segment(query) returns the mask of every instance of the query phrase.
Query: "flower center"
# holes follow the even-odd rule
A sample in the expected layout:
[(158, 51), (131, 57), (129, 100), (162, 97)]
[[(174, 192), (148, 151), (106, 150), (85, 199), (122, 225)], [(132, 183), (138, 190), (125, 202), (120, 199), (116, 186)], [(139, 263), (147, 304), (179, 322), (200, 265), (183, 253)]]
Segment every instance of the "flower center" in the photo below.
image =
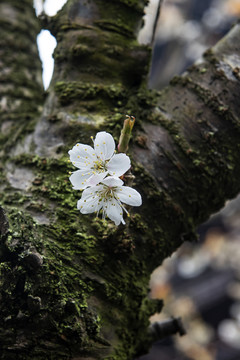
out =
[(99, 194), (100, 199), (104, 199), (105, 203), (107, 200), (107, 199), (115, 197), (114, 194), (114, 188), (104, 185), (104, 188), (103, 189)]
[(95, 161), (94, 162), (94, 169), (99, 172), (103, 172), (107, 171), (106, 164), (107, 163), (99, 159)]

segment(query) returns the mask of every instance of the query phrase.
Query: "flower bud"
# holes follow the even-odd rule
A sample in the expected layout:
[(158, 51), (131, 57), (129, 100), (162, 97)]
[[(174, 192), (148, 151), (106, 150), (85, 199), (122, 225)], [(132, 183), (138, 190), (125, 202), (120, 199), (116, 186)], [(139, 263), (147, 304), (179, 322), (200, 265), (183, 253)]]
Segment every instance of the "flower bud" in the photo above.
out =
[(122, 129), (119, 141), (118, 148), (118, 152), (126, 153), (128, 149), (128, 145), (130, 140), (132, 131), (135, 121), (135, 117), (126, 115), (127, 118), (124, 120), (123, 129)]

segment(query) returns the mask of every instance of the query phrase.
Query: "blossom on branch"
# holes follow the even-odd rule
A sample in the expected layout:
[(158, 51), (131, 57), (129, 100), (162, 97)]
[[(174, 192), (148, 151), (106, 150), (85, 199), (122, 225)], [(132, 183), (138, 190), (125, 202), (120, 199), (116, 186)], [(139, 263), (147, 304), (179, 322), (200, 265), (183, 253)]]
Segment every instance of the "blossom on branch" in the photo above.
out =
[[(113, 221), (116, 225), (125, 224), (123, 217), (124, 210), (129, 217), (129, 213), (123, 204), (134, 206), (140, 206), (142, 203), (141, 195), (134, 189), (128, 186), (124, 186), (123, 181), (119, 178), (129, 170), (131, 165), (129, 157), (124, 153), (127, 149), (131, 134), (132, 129), (135, 119), (134, 117), (129, 117), (125, 120), (123, 130), (121, 134), (118, 150), (123, 152), (116, 154), (115, 147), (115, 143), (113, 137), (108, 133), (103, 131), (97, 133), (93, 142), (95, 147), (79, 143), (74, 146), (69, 152), (71, 162), (79, 169), (71, 174), (70, 179), (74, 189), (83, 191), (81, 199), (77, 202), (77, 207), (82, 214), (86, 214), (96, 212), (97, 214), (101, 211), (103, 219), (107, 217)], [(130, 176), (128, 173), (128, 181)]]
[(123, 217), (124, 210), (128, 215), (128, 212), (125, 208), (122, 203), (133, 206), (140, 206), (142, 203), (141, 195), (134, 189), (130, 187), (123, 185), (123, 181), (115, 176), (110, 176), (101, 181), (101, 184), (88, 188), (83, 191), (81, 199), (77, 202), (77, 207), (83, 215), (84, 214), (102, 211), (102, 215), (105, 220), (106, 216), (113, 221), (114, 221), (115, 225), (119, 225), (121, 222), (125, 224)]
[(115, 143), (113, 137), (109, 133), (102, 131), (104, 132), (98, 132), (94, 141), (94, 148), (88, 145), (78, 143), (68, 152), (70, 156), (70, 161), (79, 169), (71, 174), (70, 179), (73, 186), (73, 189), (80, 190), (84, 189), (90, 186), (94, 186), (102, 181), (107, 175), (119, 177), (123, 175), (130, 167), (130, 158), (124, 153), (115, 154)]

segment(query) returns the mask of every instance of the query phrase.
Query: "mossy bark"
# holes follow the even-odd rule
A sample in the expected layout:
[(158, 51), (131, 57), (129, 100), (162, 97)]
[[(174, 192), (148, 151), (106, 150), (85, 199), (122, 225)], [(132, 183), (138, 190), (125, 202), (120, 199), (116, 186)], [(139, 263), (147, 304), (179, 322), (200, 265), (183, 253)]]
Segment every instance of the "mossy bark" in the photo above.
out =
[[(14, 11), (16, 23), (6, 25), (6, 36), (13, 37), (14, 31), (27, 40), (24, 61), (18, 61), (21, 56), (16, 56), (16, 76), (6, 75), (6, 84), (12, 85), (12, 92), (7, 93), (7, 104), (13, 104), (16, 98), (20, 107), (8, 106), (1, 120), (1, 173), (0, 178), (1, 204), (5, 211), (0, 213), (1, 239), (0, 256), (1, 264), (0, 341), (1, 359), (57, 359), (96, 359), (129, 360), (146, 350), (150, 340), (147, 332), (149, 315), (161, 309), (161, 302), (148, 299), (148, 284), (150, 272), (185, 241), (196, 239), (194, 227), (223, 205), (224, 201), (239, 193), (239, 111), (238, 103), (239, 85), (240, 28), (238, 24), (222, 42), (206, 54), (202, 62), (192, 67), (184, 76), (173, 79), (171, 85), (160, 94), (146, 89), (146, 80), (150, 58), (150, 48), (137, 44), (136, 35), (141, 25), (145, 1), (129, 0), (115, 0), (107, 3), (103, 0), (69, 1), (53, 19), (43, 17), (44, 22), (57, 38), (58, 44), (55, 54), (55, 73), (40, 115), (43, 98), (38, 80), (39, 66), (34, 38), (38, 28), (37, 20), (28, 15), (22, 22), (23, 12), (31, 14), (31, 2), (26, 0), (20, 4), (16, 1), (1, 2), (2, 9)], [(91, 215), (81, 215), (75, 207), (80, 194), (72, 189), (67, 175), (73, 168), (68, 162), (67, 152), (77, 141), (91, 144), (90, 137), (100, 130), (108, 130), (118, 139), (125, 113), (136, 115), (135, 133), (129, 149), (135, 181), (134, 187), (142, 193), (143, 207), (131, 211), (127, 225), (117, 227)], [(7, 69), (7, 45), (3, 42), (4, 65)], [(31, 35), (27, 30), (31, 25)], [(14, 46), (10, 52), (16, 53)], [(24, 74), (29, 78), (27, 83)]]

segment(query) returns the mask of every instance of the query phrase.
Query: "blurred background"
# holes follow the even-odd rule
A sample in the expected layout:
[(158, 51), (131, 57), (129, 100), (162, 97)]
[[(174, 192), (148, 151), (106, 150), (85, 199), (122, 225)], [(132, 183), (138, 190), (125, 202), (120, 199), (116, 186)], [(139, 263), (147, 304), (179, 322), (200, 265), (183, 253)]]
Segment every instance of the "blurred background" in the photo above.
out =
[(198, 231), (199, 239), (198, 243), (186, 243), (169, 258), (165, 260), (162, 266), (155, 270), (152, 275), (150, 284), (151, 292), (150, 296), (155, 299), (163, 299), (164, 303), (163, 311), (159, 314), (152, 315), (151, 322), (161, 322), (172, 317), (181, 317), (187, 335), (183, 336), (176, 335), (167, 337), (155, 343), (149, 355), (139, 358), (144, 360), (240, 360), (240, 354), (240, 195), (235, 200), (229, 201), (219, 213), (214, 215), (204, 224), (199, 227)]
[[(150, 284), (151, 291), (150, 296), (155, 299), (163, 299), (164, 305), (162, 314), (156, 314), (151, 318), (151, 322), (161, 322), (172, 317), (181, 317), (188, 335), (182, 336), (176, 335), (167, 337), (154, 343), (150, 353), (137, 360), (240, 360), (240, 195), (236, 199), (227, 202), (225, 207), (219, 213), (214, 215), (198, 229), (199, 239), (198, 243), (186, 243), (157, 269), (153, 272)], [(139, 42), (147, 44), (153, 43), (153, 58), (149, 80), (149, 88), (160, 89), (167, 85), (172, 77), (185, 71), (187, 67), (199, 59), (205, 50), (215, 44), (231, 27), (238, 19), (240, 14), (240, 0), (163, 0), (160, 15), (156, 16), (160, 0), (150, 0), (149, 5), (146, 9), (145, 23), (139, 35)], [(42, 30), (38, 37), (39, 52), (43, 63), (43, 79), (45, 90), (49, 86), (54, 64), (52, 54), (56, 44), (55, 38), (47, 30)], [(67, 0), (34, 0), (36, 13), (40, 14), (43, 10), (50, 16), (54, 15), (64, 4)]]
[[(185, 336), (173, 335), (158, 341), (154, 344), (149, 354), (139, 359), (144, 360), (240, 360), (240, 195), (236, 199), (227, 202), (225, 208), (217, 214), (213, 215), (209, 220), (198, 228), (199, 239), (198, 243), (186, 243), (157, 269), (153, 272), (150, 284), (152, 298), (164, 300), (163, 312), (156, 314), (151, 318), (151, 323), (165, 321), (173, 317), (181, 317), (187, 333)], [(153, 59), (149, 81), (149, 87), (159, 89), (167, 85), (173, 76), (182, 73), (201, 56), (206, 49), (212, 46), (226, 34), (239, 17), (240, 13), (240, 0), (165, 0), (162, 5), (160, 15), (157, 23), (154, 42)], [(146, 13), (146, 24), (139, 35), (139, 42), (150, 44), (159, 0), (151, 0)]]
[[(157, 22), (155, 36), (152, 67), (149, 82), (150, 87), (159, 89), (166, 85), (175, 74), (180, 74), (197, 59), (200, 57), (205, 50), (213, 45), (227, 32), (240, 13), (240, 0), (162, 0), (161, 12)], [(148, 8), (146, 9), (145, 24), (139, 36), (139, 41), (143, 43), (147, 43), (151, 42), (153, 26), (156, 16), (159, 0), (150, 0)]]

